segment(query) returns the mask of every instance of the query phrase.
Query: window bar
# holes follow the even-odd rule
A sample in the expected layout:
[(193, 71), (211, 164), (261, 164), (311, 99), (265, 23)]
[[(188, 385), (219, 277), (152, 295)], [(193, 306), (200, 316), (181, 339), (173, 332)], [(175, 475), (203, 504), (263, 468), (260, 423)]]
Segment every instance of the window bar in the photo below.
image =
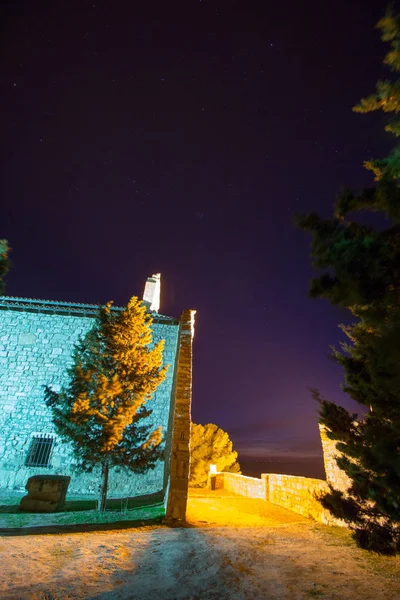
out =
[(54, 436), (46, 434), (37, 434), (32, 437), (31, 443), (25, 465), (29, 466), (44, 467), (51, 467), (50, 461), (54, 442)]

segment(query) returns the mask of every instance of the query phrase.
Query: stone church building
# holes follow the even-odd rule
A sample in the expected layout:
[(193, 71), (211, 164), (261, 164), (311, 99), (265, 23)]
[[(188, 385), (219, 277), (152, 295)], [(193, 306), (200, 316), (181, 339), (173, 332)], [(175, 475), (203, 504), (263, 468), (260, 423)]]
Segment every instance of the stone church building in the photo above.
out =
[[(67, 382), (67, 368), (70, 364), (74, 344), (91, 328), (98, 309), (97, 305), (19, 298), (3, 296), (0, 300), (0, 489), (23, 490), (29, 477), (38, 474), (71, 475), (70, 493), (98, 494), (99, 473), (81, 474), (74, 469), (74, 461), (69, 445), (59, 439), (52, 423), (51, 412), (44, 403), (44, 385), (51, 385), (55, 390)], [(164, 460), (153, 470), (141, 475), (126, 470), (110, 471), (109, 497), (152, 495), (164, 498), (167, 516), (181, 518), (185, 517), (188, 480), (192, 362), (192, 345), (195, 311), (187, 310), (177, 319), (159, 314), (160, 288), (160, 274), (155, 274), (147, 279), (143, 299), (153, 317), (153, 341), (165, 340), (164, 363), (170, 365), (165, 381), (160, 385), (147, 406), (153, 411), (149, 418), (155, 427), (162, 425), (165, 447)], [(116, 307), (111, 310), (122, 310)]]

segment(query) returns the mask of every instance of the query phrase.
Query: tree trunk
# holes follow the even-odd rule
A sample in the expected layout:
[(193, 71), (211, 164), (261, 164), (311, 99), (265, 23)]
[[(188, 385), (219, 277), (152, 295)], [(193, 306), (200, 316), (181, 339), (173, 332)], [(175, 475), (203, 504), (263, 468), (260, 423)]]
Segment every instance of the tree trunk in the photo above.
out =
[(102, 478), (100, 488), (99, 511), (105, 511), (106, 509), (107, 492), (108, 486), (108, 481), (109, 467), (108, 463), (102, 463)]

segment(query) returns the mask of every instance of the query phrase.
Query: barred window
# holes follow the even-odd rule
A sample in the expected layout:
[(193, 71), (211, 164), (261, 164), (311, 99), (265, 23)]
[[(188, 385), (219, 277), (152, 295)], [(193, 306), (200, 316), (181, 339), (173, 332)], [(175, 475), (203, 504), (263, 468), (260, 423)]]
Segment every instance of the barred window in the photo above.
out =
[(25, 465), (31, 467), (51, 467), (50, 461), (55, 439), (52, 435), (44, 434), (40, 434), (38, 435), (33, 435), (31, 441), (27, 456), (25, 461)]

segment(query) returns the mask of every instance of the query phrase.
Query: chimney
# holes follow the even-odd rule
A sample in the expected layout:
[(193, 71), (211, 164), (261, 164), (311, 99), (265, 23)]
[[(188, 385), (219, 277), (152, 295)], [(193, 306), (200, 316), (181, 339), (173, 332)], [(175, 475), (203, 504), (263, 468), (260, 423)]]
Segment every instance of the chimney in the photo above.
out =
[(145, 286), (143, 298), (143, 302), (151, 311), (158, 312), (160, 305), (161, 274), (157, 273), (147, 278)]

